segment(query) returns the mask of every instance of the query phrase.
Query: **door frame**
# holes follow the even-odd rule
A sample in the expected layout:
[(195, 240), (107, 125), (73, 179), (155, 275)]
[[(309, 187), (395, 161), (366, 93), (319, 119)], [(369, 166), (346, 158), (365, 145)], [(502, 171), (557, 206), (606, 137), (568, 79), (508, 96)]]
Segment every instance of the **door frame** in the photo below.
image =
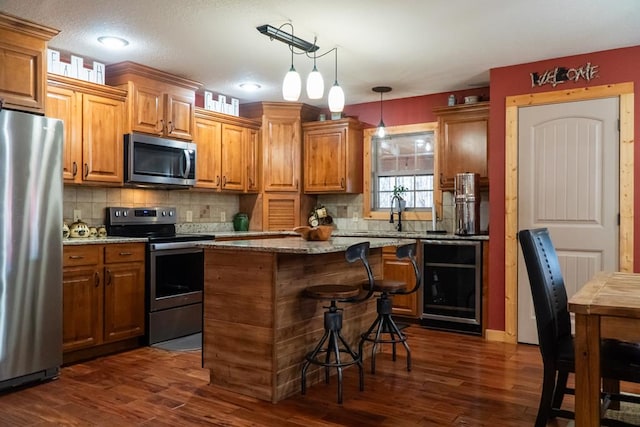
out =
[(621, 271), (633, 272), (633, 254), (634, 232), (633, 216), (634, 200), (634, 86), (632, 81), (624, 83), (598, 86), (569, 90), (563, 90), (506, 97), (505, 132), (505, 281), (505, 332), (503, 341), (517, 343), (518, 295), (517, 263), (518, 249), (517, 234), (518, 226), (518, 107), (588, 100), (611, 97), (619, 97), (620, 130), (619, 135), (619, 209), (620, 215), (619, 238), (619, 267)]

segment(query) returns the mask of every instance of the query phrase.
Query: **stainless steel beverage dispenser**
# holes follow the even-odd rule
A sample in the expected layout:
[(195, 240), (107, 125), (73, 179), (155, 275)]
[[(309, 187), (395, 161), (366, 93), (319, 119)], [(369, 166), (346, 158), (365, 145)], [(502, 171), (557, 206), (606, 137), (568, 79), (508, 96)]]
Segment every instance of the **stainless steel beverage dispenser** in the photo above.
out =
[(480, 216), (479, 212), (480, 204), (479, 181), (479, 174), (475, 173), (457, 173), (454, 180), (455, 194), (455, 234), (460, 235), (472, 235), (479, 234), (480, 228)]

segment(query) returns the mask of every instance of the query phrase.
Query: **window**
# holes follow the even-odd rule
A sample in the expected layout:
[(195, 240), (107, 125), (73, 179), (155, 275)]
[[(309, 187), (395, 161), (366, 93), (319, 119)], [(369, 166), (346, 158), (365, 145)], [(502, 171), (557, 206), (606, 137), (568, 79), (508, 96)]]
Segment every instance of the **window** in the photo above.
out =
[(388, 219), (394, 187), (402, 186), (407, 189), (402, 196), (408, 210), (403, 213), (403, 219), (412, 220), (431, 220), (434, 203), (435, 182), (434, 177), (434, 154), (436, 142), (437, 123), (424, 123), (426, 124), (387, 127), (387, 136), (380, 138), (375, 134), (375, 129), (366, 129), (365, 134), (365, 173), (364, 217), (374, 219)]
[(433, 195), (434, 131), (414, 133), (390, 135), (383, 138), (375, 136), (372, 140), (374, 161), (372, 165), (374, 180), (372, 199), (373, 210), (390, 209), (394, 187), (401, 186), (408, 190), (402, 195), (406, 202), (406, 208), (424, 210), (433, 208)]

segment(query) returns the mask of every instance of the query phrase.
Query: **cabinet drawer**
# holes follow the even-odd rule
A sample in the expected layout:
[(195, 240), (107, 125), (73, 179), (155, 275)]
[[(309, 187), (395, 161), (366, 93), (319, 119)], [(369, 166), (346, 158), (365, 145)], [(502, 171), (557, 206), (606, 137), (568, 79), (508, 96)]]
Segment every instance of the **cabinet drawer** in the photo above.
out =
[(65, 246), (63, 250), (63, 266), (66, 267), (86, 265), (95, 265), (100, 263), (101, 257), (101, 245), (81, 245), (77, 246)]
[(112, 263), (139, 261), (144, 261), (145, 257), (145, 245), (142, 243), (135, 243), (131, 244), (111, 244), (105, 246), (105, 264)]

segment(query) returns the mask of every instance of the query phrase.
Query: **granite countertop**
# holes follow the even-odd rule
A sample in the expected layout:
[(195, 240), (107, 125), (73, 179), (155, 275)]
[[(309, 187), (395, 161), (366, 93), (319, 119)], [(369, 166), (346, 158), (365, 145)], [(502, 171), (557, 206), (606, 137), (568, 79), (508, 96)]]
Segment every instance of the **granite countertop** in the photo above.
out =
[(376, 231), (370, 230), (366, 231), (352, 230), (334, 230), (331, 236), (350, 236), (357, 237), (361, 236), (395, 238), (401, 238), (427, 240), (489, 240), (489, 234), (470, 235), (466, 236), (446, 233), (430, 233), (426, 231), (404, 231), (400, 232), (396, 231)]
[(388, 246), (395, 246), (403, 244), (413, 243), (416, 240), (397, 238), (384, 238), (363, 236), (361, 237), (333, 237), (327, 241), (306, 241), (300, 237), (298, 238), (293, 237), (266, 239), (242, 240), (203, 242), (199, 242), (198, 246), (211, 249), (231, 249), (241, 251), (252, 251), (282, 253), (311, 254), (319, 254), (345, 251), (350, 245), (369, 240), (371, 248), (378, 248)]
[(216, 239), (232, 237), (235, 238), (242, 237), (246, 237), (249, 239), (252, 237), (268, 236), (272, 235), (275, 236), (290, 235), (295, 236), (299, 236), (299, 234), (293, 231), (216, 231), (212, 232)]
[(127, 237), (109, 236), (105, 238), (67, 238), (63, 239), (63, 245), (75, 245), (98, 244), (105, 244), (128, 243), (145, 243), (149, 240), (146, 238), (133, 238)]

